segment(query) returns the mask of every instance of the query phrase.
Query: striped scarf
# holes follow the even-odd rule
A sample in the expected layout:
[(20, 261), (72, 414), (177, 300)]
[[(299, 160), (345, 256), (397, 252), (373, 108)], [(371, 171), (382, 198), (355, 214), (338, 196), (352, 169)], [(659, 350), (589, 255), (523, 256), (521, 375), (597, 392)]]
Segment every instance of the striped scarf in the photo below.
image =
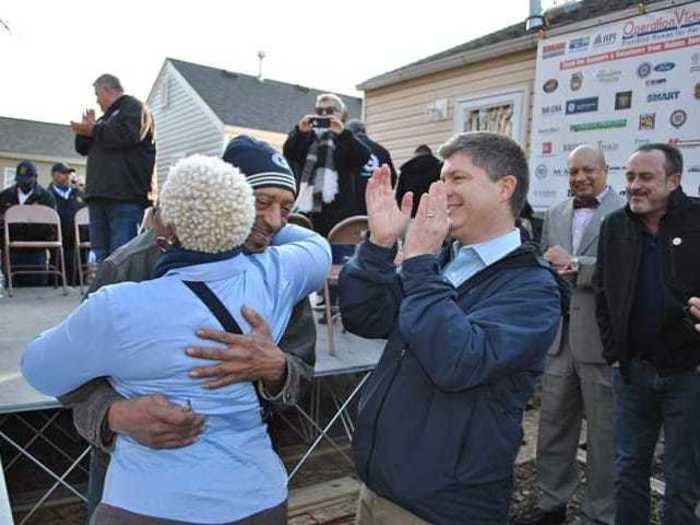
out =
[(299, 191), (295, 206), (295, 211), (308, 213), (313, 212), (320, 212), (323, 204), (327, 204), (333, 202), (338, 192), (338, 174), (336, 170), (334, 161), (335, 143), (333, 133), (328, 129), (315, 137), (309, 149), (302, 172)]

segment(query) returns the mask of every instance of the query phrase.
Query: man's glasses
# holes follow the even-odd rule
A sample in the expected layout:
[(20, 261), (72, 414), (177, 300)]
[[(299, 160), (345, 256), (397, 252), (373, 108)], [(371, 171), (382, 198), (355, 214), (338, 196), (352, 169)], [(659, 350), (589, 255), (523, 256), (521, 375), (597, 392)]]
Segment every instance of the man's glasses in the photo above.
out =
[(315, 111), (317, 115), (321, 116), (328, 115), (332, 115), (336, 113), (337, 112), (336, 108), (330, 106), (328, 107), (319, 107), (315, 108)]

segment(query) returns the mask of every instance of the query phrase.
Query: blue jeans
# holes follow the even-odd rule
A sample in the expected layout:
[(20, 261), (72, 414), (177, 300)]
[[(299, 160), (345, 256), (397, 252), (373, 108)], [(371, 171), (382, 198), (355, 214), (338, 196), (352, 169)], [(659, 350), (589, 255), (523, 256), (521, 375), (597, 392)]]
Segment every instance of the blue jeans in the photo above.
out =
[(664, 427), (665, 445), (663, 466), (666, 486), (663, 504), (663, 525), (700, 525), (700, 521), (693, 512), (700, 497), (700, 416), (697, 411), (700, 406), (700, 372), (694, 371), (672, 376), (660, 377), (653, 366), (639, 360), (633, 360), (614, 370), (613, 381), (616, 410), (616, 461), (617, 475), (616, 488), (616, 525), (644, 525), (650, 522), (650, 481), (653, 456), (661, 427)]
[(101, 200), (89, 202), (90, 223), (89, 227), (91, 247), (98, 263), (103, 260), (119, 247), (125, 244), (137, 235), (139, 225), (142, 221), (145, 207), (143, 203)]

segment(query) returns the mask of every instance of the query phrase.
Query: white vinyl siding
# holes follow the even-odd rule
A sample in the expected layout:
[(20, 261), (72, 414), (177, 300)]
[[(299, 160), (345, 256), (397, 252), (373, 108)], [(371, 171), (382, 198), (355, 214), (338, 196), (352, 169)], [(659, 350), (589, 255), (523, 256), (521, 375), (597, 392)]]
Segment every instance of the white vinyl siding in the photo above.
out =
[[(197, 153), (216, 156), (220, 156), (223, 138), (223, 124), (218, 120), (170, 62), (166, 62), (162, 69), (157, 82), (148, 99), (148, 104), (152, 111), (155, 119), (157, 156), (156, 163), (158, 186), (161, 187), (169, 169), (177, 160), (185, 156)], [(160, 93), (162, 89), (167, 89), (167, 94)]]

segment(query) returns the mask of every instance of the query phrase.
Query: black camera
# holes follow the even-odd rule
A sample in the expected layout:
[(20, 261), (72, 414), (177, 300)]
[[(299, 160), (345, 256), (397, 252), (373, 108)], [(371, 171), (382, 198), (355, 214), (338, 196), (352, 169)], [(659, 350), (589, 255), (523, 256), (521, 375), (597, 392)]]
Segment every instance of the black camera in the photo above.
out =
[(311, 117), (309, 120), (310, 125), (315, 128), (329, 128), (330, 126), (331, 119), (327, 117)]

